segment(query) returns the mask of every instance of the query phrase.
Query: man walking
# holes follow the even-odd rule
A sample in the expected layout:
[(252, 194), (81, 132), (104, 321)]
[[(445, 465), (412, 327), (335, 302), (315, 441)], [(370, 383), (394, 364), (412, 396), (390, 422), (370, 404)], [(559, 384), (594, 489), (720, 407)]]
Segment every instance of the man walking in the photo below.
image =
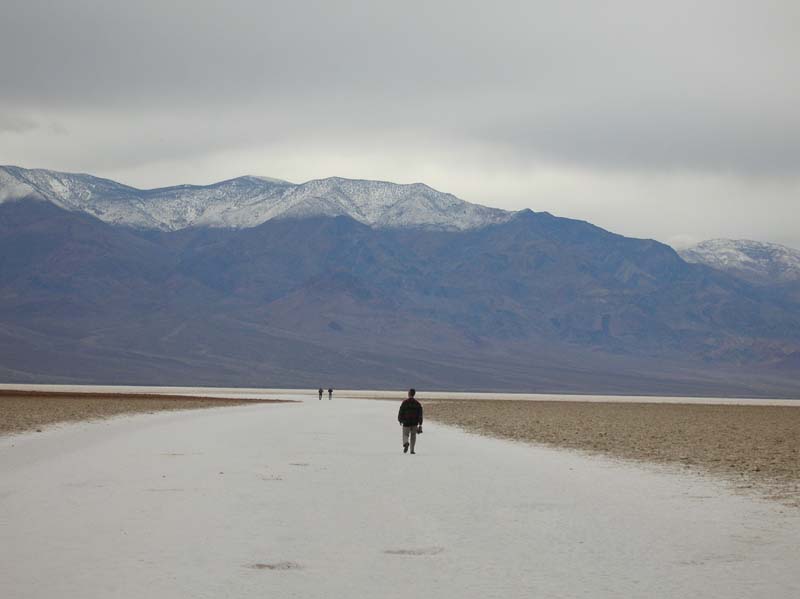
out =
[(398, 412), (398, 420), (403, 428), (403, 449), (404, 453), (409, 451), (410, 444), (410, 454), (415, 454), (415, 446), (417, 434), (422, 432), (423, 414), (423, 410), (422, 406), (415, 398), (415, 389), (411, 388), (408, 392), (408, 398), (403, 401)]

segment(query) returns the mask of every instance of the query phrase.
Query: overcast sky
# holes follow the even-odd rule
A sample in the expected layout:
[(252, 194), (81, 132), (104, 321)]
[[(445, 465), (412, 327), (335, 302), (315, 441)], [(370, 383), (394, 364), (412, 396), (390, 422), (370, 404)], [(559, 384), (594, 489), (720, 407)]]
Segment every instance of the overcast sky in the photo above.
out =
[(617, 232), (681, 245), (713, 237), (748, 238), (800, 246), (800, 2), (744, 1), (487, 1), (367, 2), (171, 1), (149, 2), (4, 0), (0, 17), (0, 164), (87, 172), (141, 187), (211, 182), (248, 173), (299, 181), (334, 176), (426, 183), (470, 201), (511, 209), (529, 208), (590, 221)]

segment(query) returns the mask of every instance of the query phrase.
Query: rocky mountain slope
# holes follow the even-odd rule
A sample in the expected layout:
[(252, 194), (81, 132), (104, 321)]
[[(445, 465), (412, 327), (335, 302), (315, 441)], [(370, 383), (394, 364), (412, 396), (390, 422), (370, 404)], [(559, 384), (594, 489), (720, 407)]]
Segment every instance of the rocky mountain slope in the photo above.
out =
[(800, 395), (800, 304), (772, 296), (770, 291), (703, 265), (687, 264), (669, 247), (654, 241), (624, 238), (584, 222), (524, 210), (496, 223), (457, 231), (428, 227), (370, 227), (348, 215), (277, 218), (246, 228), (185, 227), (175, 231), (110, 224), (84, 212), (67, 210), (35, 194), (0, 204), (0, 380), (279, 386), (403, 387), (413, 383), (425, 388), (673, 394)]
[(419, 227), (443, 230), (467, 230), (507, 221), (513, 213), (465, 202), (450, 194), (442, 193), (420, 183), (404, 185), (385, 182), (331, 178), (311, 181), (297, 185), (284, 181), (262, 177), (246, 176), (205, 186), (186, 185), (148, 190), (142, 190), (94, 176), (0, 165), (0, 202), (21, 197), (39, 197), (67, 210), (84, 212), (108, 223), (144, 229), (172, 231), (195, 227), (249, 228), (273, 219), (346, 216), (369, 226), (387, 228)]

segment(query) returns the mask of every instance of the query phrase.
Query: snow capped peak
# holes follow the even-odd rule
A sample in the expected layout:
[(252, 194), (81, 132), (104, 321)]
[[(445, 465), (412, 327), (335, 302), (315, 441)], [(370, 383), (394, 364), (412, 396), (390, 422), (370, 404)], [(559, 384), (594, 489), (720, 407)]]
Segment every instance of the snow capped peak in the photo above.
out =
[(370, 226), (384, 228), (419, 227), (447, 230), (468, 230), (509, 220), (514, 213), (465, 202), (450, 194), (439, 192), (422, 183), (406, 184), (332, 177), (295, 184), (283, 180), (249, 175), (204, 186), (183, 185), (147, 190), (142, 190), (85, 174), (63, 173), (39, 169), (31, 170), (14, 167), (0, 167), (0, 203), (7, 197), (33, 196), (42, 198), (68, 210), (86, 212), (106, 222), (146, 229), (175, 230), (191, 227), (221, 227), (242, 228), (253, 227), (273, 218), (296, 218), (345, 215)]
[(376, 227), (399, 228), (412, 226), (456, 230), (466, 230), (504, 221), (512, 217), (509, 212), (468, 203), (449, 194), (439, 192), (422, 183), (398, 184), (380, 181), (346, 179), (338, 177), (313, 180), (296, 187), (291, 194), (291, 205), (283, 212), (282, 217), (299, 217), (316, 215), (345, 214), (365, 224)]
[(748, 240), (712, 239), (680, 251), (681, 257), (688, 262), (701, 263), (719, 270), (726, 271), (756, 283), (779, 283), (800, 280), (800, 250), (776, 244)]
[(255, 181), (259, 181), (269, 183), (287, 185), (293, 185), (288, 181), (276, 178), (261, 176), (251, 175), (247, 175), (239, 178), (243, 179), (247, 179)]

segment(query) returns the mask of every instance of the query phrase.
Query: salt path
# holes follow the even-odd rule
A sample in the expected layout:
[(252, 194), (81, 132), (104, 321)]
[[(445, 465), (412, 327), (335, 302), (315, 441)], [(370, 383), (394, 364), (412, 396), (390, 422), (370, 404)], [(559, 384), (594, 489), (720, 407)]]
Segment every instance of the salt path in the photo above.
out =
[(800, 597), (800, 513), (752, 496), (739, 495), (711, 479), (576, 453), (475, 436), (430, 422), (419, 440), (418, 455), (403, 455), (395, 403), (292, 395), (302, 403), (257, 405), (122, 417), (106, 421), (61, 426), (38, 433), (0, 438), (0, 596), (11, 598), (218, 598), (222, 597), (385, 598), (710, 597)]

